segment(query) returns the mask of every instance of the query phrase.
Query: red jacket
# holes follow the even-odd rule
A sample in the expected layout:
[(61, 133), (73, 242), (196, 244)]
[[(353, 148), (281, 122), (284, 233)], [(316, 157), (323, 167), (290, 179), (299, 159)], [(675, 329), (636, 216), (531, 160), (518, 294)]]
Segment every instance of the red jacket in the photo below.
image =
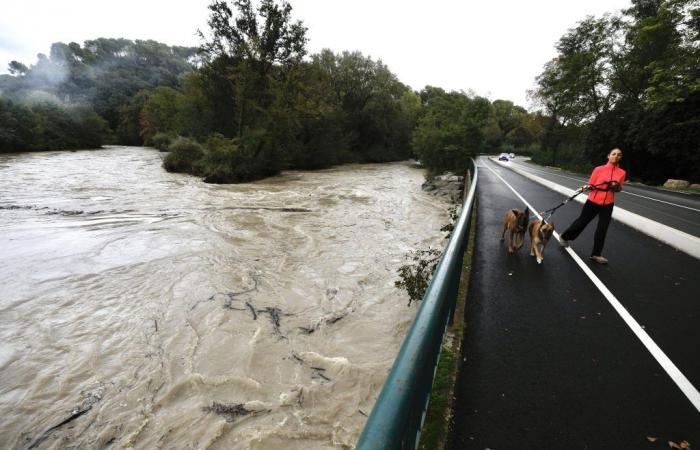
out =
[[(625, 180), (626, 172), (618, 166), (607, 162), (607, 164), (596, 167), (593, 171), (588, 183), (593, 186), (609, 181), (617, 181), (622, 186)], [(607, 205), (614, 204), (615, 192), (607, 190), (608, 186), (606, 185), (602, 185), (592, 191), (588, 196), (588, 200), (599, 205)]]

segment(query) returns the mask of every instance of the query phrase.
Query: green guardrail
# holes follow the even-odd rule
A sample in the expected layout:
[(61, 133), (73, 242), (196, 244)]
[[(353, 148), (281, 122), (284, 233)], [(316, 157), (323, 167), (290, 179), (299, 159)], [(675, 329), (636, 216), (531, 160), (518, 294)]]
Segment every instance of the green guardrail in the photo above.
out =
[(357, 450), (415, 449), (418, 444), (438, 362), (444, 333), (448, 324), (452, 322), (460, 280), (463, 256), (467, 248), (478, 174), (474, 160), (472, 160), (470, 169), (472, 181), (460, 215), (449, 242), (438, 264), (413, 322), (401, 347), (386, 381), (374, 406), (356, 446)]

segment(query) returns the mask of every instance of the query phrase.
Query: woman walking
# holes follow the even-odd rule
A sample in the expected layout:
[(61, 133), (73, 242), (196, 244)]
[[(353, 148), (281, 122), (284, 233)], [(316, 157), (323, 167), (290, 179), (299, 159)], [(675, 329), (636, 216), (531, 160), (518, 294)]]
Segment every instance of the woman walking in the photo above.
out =
[(625, 180), (626, 172), (618, 166), (622, 156), (622, 151), (615, 147), (607, 156), (608, 160), (607, 164), (596, 167), (591, 174), (588, 184), (584, 187), (584, 191), (590, 192), (579, 217), (562, 233), (560, 243), (562, 247), (569, 247), (569, 242), (576, 239), (594, 217), (598, 215), (598, 221), (594, 237), (594, 244), (590, 258), (597, 263), (605, 264), (609, 261), (601, 255), (607, 231), (611, 218), (614, 205), (615, 193), (620, 191)]

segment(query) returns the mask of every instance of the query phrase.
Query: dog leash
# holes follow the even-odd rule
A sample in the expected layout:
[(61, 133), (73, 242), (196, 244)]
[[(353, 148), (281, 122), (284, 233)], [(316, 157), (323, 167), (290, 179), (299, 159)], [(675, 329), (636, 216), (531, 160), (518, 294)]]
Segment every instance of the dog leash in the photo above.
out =
[[(585, 185), (576, 190), (574, 194), (567, 198), (558, 205), (554, 207), (544, 211), (538, 213), (543, 217), (542, 222), (545, 223), (549, 220), (556, 210), (563, 206), (573, 199), (579, 195), (584, 192)], [(607, 181), (594, 185), (590, 185), (594, 190), (603, 185), (607, 185), (611, 184), (614, 180)]]

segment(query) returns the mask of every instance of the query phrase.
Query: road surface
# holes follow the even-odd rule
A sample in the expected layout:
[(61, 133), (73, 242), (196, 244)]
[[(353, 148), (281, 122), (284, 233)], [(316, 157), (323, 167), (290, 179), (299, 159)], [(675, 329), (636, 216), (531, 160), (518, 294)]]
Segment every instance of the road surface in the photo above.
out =
[[(559, 204), (563, 196), (482, 157), (479, 166), (477, 231), (465, 319), (467, 324), (463, 353), (463, 366), (456, 388), (456, 404), (448, 449), (668, 449), (668, 442), (688, 441), (695, 448), (700, 448), (700, 326), (700, 299), (698, 284), (700, 261), (613, 220), (603, 254), (611, 260), (608, 266), (598, 266), (588, 260), (593, 240), (593, 222), (571, 246), (599, 284), (595, 284), (571, 255), (553, 240), (546, 250), (543, 265), (538, 265), (525, 246), (518, 254), (509, 255), (500, 239), (501, 220), (508, 208), (524, 208), (523, 199), (540, 211)], [(572, 202), (559, 209), (552, 219), (559, 233), (577, 217), (582, 205)], [(580, 185), (581, 181), (572, 181), (569, 187)]]

